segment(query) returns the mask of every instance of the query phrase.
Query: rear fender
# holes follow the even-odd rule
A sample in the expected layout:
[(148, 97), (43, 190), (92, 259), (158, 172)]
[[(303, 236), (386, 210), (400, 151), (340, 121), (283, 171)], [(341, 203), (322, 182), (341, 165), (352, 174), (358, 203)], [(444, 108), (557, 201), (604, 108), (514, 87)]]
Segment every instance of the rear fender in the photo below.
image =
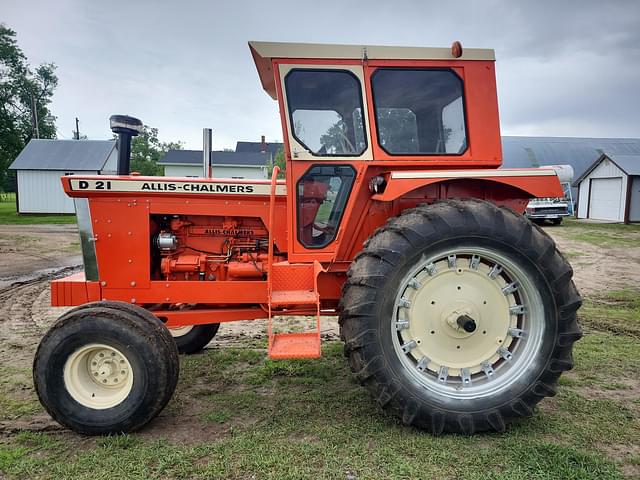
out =
[(563, 191), (555, 171), (551, 169), (502, 169), (496, 170), (420, 171), (400, 171), (390, 172), (385, 175), (386, 184), (383, 191), (372, 196), (373, 201), (392, 202), (399, 199), (421, 198), (426, 199), (457, 198), (463, 197), (484, 199), (500, 205), (505, 205), (519, 212), (524, 212), (529, 199), (537, 197), (563, 197)]

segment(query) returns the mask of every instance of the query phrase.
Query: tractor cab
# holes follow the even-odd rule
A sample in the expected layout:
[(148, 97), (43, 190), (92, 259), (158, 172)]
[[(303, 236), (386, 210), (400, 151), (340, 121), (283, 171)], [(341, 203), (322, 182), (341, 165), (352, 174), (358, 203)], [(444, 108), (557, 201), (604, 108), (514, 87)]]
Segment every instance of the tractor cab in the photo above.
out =
[[(457, 41), (451, 48), (427, 48), (249, 42), (263, 87), (268, 94), (279, 102), (285, 136), (287, 158), (293, 160), (330, 161), (343, 160), (411, 162), (428, 161), (430, 165), (441, 167), (447, 165), (500, 166), (501, 157), (493, 50), (483, 49), (463, 49)], [(472, 121), (481, 116), (482, 122)]]
[(264, 90), (279, 103), (287, 164), (287, 190), (296, 196), (289, 195), (289, 208), (295, 228), (289, 230), (289, 254), (303, 261), (310, 255), (330, 262), (341, 248), (341, 223), (361, 194), (360, 184), (377, 183), (380, 193), (389, 180), (390, 170), (430, 169), (448, 167), (497, 167), (502, 163), (494, 68), (493, 50), (463, 49), (457, 41), (451, 49), (249, 42), (250, 47)]

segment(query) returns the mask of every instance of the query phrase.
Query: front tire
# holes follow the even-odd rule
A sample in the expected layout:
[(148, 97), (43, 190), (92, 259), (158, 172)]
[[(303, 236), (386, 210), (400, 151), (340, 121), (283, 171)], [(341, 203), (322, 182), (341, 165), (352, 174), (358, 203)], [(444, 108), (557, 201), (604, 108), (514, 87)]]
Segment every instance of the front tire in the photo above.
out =
[(469, 434), (487, 430), (503, 431), (510, 422), (519, 417), (531, 415), (533, 408), (543, 397), (555, 395), (556, 382), (562, 371), (572, 368), (572, 345), (582, 335), (575, 318), (581, 300), (571, 279), (572, 270), (548, 235), (521, 216), (487, 202), (450, 200), (412, 209), (391, 220), (371, 237), (350, 268), (342, 299), (341, 329), (352, 370), (377, 399), (379, 404), (405, 422), (435, 433), (452, 432)]
[(36, 352), (33, 371), (35, 388), (42, 405), (55, 420), (78, 433), (93, 435), (129, 432), (140, 428), (156, 416), (170, 399), (177, 383), (179, 368), (177, 349), (163, 324), (156, 317), (137, 311), (134, 306), (112, 305), (107, 302), (96, 302), (73, 310), (62, 316), (43, 338)]
[(212, 340), (219, 330), (220, 324), (215, 322), (215, 324), (193, 325), (185, 327), (171, 328), (169, 330), (177, 346), (179, 353), (184, 354), (192, 354), (201, 351)]

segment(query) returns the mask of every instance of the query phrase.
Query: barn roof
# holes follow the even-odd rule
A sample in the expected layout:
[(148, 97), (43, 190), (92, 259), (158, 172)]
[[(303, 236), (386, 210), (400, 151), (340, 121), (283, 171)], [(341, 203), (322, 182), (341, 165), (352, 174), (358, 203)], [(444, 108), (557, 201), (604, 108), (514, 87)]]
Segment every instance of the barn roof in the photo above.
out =
[(611, 154), (609, 152), (604, 153), (577, 178), (574, 183), (575, 187), (590, 174), (604, 159), (608, 159), (611, 161), (621, 170), (627, 175), (640, 175), (640, 155)]
[(609, 152), (605, 152), (605, 155), (611, 159), (620, 169), (628, 175), (640, 175), (640, 155), (633, 155), (611, 154)]
[(116, 140), (68, 140), (46, 139), (32, 139), (8, 168), (18, 170), (101, 171), (116, 146)]
[[(212, 165), (222, 165), (252, 167), (262, 167), (266, 165), (268, 158), (267, 154), (259, 152), (242, 152), (212, 151)], [(157, 163), (161, 165), (203, 165), (203, 152), (199, 150), (169, 150)]]
[(536, 137), (502, 136), (503, 168), (517, 168), (538, 167), (542, 165), (552, 165), (567, 164), (573, 167), (576, 178), (580, 177), (606, 152), (608, 156), (640, 156), (640, 139), (634, 138), (587, 138), (565, 137)]

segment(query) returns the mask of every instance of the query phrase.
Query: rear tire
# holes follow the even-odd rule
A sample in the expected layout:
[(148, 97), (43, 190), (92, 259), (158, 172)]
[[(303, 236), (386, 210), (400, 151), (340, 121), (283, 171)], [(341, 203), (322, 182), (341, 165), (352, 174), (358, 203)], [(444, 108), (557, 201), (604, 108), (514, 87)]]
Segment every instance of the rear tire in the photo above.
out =
[(177, 346), (179, 353), (184, 354), (191, 354), (199, 352), (206, 347), (219, 331), (220, 323), (215, 324), (195, 325), (187, 327), (181, 327), (169, 330)]
[(428, 430), (435, 434), (450, 432), (468, 434), (489, 430), (503, 431), (513, 419), (531, 415), (534, 407), (543, 397), (555, 395), (557, 380), (562, 372), (572, 368), (572, 344), (582, 336), (575, 315), (582, 301), (571, 279), (573, 271), (547, 234), (520, 215), (487, 202), (475, 200), (461, 201), (449, 200), (408, 210), (377, 230), (351, 265), (343, 292), (340, 324), (351, 369), (383, 408), (402, 419), (403, 423)]
[(62, 316), (43, 338), (36, 352), (33, 371), (35, 388), (42, 405), (53, 418), (61, 424), (79, 433), (93, 435), (130, 432), (142, 427), (157, 415), (169, 401), (177, 383), (179, 368), (177, 349), (163, 324), (153, 315), (143, 313), (143, 309), (118, 302), (95, 302), (75, 309)]

